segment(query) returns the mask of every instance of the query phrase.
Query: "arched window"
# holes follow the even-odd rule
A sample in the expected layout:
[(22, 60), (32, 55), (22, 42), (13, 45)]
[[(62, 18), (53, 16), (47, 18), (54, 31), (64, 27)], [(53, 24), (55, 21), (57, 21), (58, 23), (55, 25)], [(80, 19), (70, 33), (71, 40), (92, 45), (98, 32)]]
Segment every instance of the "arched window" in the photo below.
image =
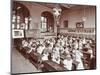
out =
[(41, 16), (41, 32), (53, 32), (54, 30), (54, 18), (52, 14), (53, 13), (51, 13), (47, 11), (46, 11), (42, 13)]
[(22, 4), (18, 2), (13, 2), (12, 16), (12, 29), (28, 29), (29, 27), (30, 19), (30, 15), (29, 11), (26, 6), (25, 6)]

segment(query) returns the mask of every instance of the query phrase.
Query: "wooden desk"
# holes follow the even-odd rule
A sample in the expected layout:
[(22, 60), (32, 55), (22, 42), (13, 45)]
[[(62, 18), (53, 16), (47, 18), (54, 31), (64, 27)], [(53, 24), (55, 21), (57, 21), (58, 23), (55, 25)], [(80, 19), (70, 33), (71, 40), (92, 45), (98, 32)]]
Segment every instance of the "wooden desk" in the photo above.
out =
[(67, 69), (60, 65), (50, 60), (45, 61), (43, 62), (45, 71), (63, 71), (67, 70)]
[(33, 51), (30, 53), (29, 54), (29, 58), (30, 56), (29, 60), (37, 69), (39, 66), (39, 60), (41, 57), (41, 55), (40, 54)]
[(41, 56), (40, 54), (33, 51), (29, 54), (30, 56), (33, 60), (33, 61), (38, 62), (38, 61)]

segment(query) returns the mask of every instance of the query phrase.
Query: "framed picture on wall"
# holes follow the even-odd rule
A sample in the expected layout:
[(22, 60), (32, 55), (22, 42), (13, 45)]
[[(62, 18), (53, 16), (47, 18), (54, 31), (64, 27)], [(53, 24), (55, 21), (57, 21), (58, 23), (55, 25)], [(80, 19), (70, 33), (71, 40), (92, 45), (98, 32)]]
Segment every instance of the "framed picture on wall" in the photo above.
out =
[(84, 28), (84, 22), (77, 22), (76, 24), (76, 28)]
[(63, 26), (68, 28), (68, 20), (64, 20), (63, 24), (65, 25)]
[(12, 30), (12, 38), (24, 38), (24, 30), (17, 29), (15, 30), (16, 29)]

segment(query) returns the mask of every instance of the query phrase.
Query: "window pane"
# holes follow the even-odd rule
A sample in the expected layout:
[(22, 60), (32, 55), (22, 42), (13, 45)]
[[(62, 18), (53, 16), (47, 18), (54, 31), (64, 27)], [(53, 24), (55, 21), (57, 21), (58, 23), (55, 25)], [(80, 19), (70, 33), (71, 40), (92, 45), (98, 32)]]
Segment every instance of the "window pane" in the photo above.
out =
[(41, 17), (41, 22), (43, 22), (44, 21), (44, 17)]
[(42, 16), (41, 19), (41, 30), (42, 32), (46, 32), (47, 30), (47, 18)]
[(44, 18), (44, 22), (47, 22), (47, 18)]

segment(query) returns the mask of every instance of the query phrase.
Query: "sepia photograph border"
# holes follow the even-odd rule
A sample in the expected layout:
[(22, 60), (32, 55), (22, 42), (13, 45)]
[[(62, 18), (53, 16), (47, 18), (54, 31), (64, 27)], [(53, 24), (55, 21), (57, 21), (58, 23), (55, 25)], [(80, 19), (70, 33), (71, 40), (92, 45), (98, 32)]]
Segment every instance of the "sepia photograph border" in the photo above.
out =
[[(26, 35), (24, 34), (25, 32), (21, 30), (18, 31), (23, 34), (20, 36), (20, 35), (16, 36), (13, 34), (14, 33), (16, 32), (16, 30), (14, 31), (12, 30), (12, 22), (11, 22), (11, 66), (12, 66), (12, 64), (13, 62), (12, 62), (12, 45), (13, 43), (12, 43), (13, 41), (12, 40), (13, 38), (21, 38), (24, 37)], [(52, 72), (72, 72), (72, 71), (84, 71), (88, 69), (84, 69), (82, 70), (81, 68), (80, 70), (71, 70), (71, 71), (69, 70), (69, 71), (64, 71), (63, 69), (62, 71), (48, 71), (48, 72), (29, 72), (29, 73), (12, 73), (12, 67), (11, 67), (11, 73), (13, 75), (14, 74), (14, 75), (17, 75), (17, 74), (39, 74), (39, 73), (52, 73)], [(92, 5), (95, 6), (95, 41), (96, 41), (96, 44), (97, 44), (97, 6), (96, 5)], [(84, 22), (78, 22), (76, 23), (76, 28), (84, 28)], [(95, 69), (89, 69), (89, 70), (96, 70), (97, 69), (97, 45), (96, 46), (95, 48), (96, 48), (96, 68)], [(13, 1), (17, 1), (17, 0), (11, 0), (11, 16), (10, 16), (12, 20), (12, 8), (13, 7), (12, 4), (13, 4)], [(42, 3), (52, 3), (52, 2), (41, 2), (41, 1), (38, 1)], [(25, 1), (23, 0), (23, 1), (21, 0), (22, 2), (29, 2), (29, 1)], [(30, 2), (37, 2), (38, 3), (37, 1), (30, 1)], [(82, 5), (82, 4), (75, 4), (75, 5)], [(66, 2), (65, 4), (67, 4)], [(82, 25), (81, 27), (80, 25)], [(18, 0), (19, 1), (19, 0)], [(54, 2), (53, 2), (54, 3)], [(69, 4), (69, 3), (68, 3)], [(85, 4), (84, 4), (85, 5)]]

